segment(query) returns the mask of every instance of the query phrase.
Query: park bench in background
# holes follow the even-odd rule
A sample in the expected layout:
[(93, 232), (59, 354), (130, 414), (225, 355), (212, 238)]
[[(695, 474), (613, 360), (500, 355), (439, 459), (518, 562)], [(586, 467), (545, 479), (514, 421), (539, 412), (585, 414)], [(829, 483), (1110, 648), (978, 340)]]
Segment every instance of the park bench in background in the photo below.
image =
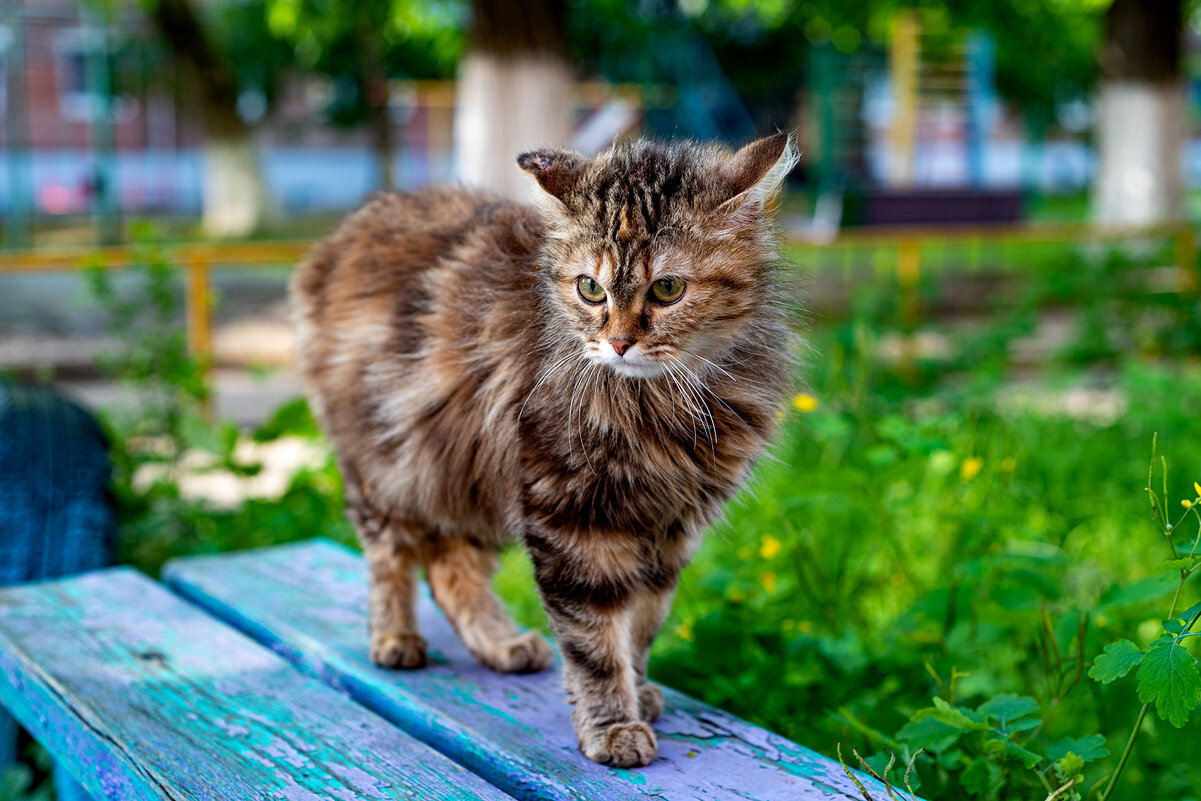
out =
[[(500, 676), (481, 667), (466, 652), (427, 596), (421, 603), (422, 627), (430, 646), (431, 666), (411, 673), (378, 669), (367, 659), (365, 567), (354, 552), (323, 540), (244, 553), (176, 560), (165, 571), (169, 584), (201, 610), (130, 569), (112, 569), (71, 579), (0, 590), (0, 701), (72, 772), (95, 799), (257, 799), (285, 801), (372, 799), (631, 801), (644, 798), (779, 801), (862, 798), (837, 762), (671, 690), (665, 690), (667, 711), (657, 724), (661, 757), (646, 769), (616, 771), (590, 762), (578, 753), (557, 669), (530, 676)], [(888, 797), (880, 784), (862, 779), (878, 799)]]

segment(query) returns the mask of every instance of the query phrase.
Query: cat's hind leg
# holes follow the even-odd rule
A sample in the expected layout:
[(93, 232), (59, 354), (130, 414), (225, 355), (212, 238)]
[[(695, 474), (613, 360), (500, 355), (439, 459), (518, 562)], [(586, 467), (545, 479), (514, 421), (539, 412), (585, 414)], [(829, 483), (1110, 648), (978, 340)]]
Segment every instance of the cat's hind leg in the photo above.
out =
[(426, 551), (427, 577), (435, 599), (468, 649), (483, 665), (499, 672), (514, 673), (536, 672), (547, 668), (553, 660), (553, 652), (543, 637), (536, 631), (520, 632), (492, 589), (491, 580), (498, 566), (498, 560), (492, 552), (462, 538), (448, 538), (439, 540)]
[(380, 667), (413, 669), (426, 664), (426, 643), (419, 633), (416, 611), (416, 570), (419, 564), (415, 533), (401, 526), (370, 504), (355, 482), (347, 480), (347, 515), (359, 537), (369, 569), (370, 588), (368, 596), (370, 652), (371, 660)]
[(372, 661), (381, 667), (410, 669), (421, 667), (426, 663), (426, 643), (418, 631), (415, 603), (417, 557), (413, 550), (384, 543), (363, 545), (370, 570), (369, 612), (370, 652)]

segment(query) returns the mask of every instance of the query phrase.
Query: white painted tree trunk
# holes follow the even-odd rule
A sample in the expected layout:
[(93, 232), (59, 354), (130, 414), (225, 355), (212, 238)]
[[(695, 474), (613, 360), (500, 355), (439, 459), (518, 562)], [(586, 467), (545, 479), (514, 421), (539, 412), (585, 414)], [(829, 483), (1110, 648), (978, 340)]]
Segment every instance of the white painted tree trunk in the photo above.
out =
[(1185, 140), (1185, 89), (1180, 83), (1157, 83), (1125, 80), (1102, 82), (1097, 127), (1097, 175), (1094, 187), (1093, 218), (1100, 223), (1142, 224), (1180, 219), (1184, 211), (1183, 148)]
[(261, 170), (257, 149), (250, 137), (240, 138), (212, 138), (205, 141), (203, 148), (203, 228), (209, 236), (225, 238), (246, 236), (254, 232), (267, 221), (270, 211), (270, 198)]
[(502, 56), (480, 52), (469, 52), (461, 61), (457, 91), (454, 136), (457, 157), (456, 176), (462, 184), (491, 191), (506, 197), (522, 200), (529, 198), (531, 181), (516, 165), (516, 158), (520, 153), (539, 147), (565, 146), (570, 139), (572, 123), (572, 73), (564, 59), (544, 54)]

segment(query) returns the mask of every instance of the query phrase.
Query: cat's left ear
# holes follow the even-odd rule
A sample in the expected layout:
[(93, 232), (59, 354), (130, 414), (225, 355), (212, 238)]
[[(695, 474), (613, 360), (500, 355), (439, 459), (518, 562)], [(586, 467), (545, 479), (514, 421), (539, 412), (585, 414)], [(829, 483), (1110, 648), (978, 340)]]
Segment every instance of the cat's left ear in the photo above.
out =
[(750, 143), (722, 162), (719, 168), (719, 176), (723, 186), (723, 193), (730, 197), (718, 206), (718, 210), (736, 214), (748, 222), (771, 212), (780, 193), (785, 179), (799, 161), (800, 155), (794, 132), (786, 132), (763, 138)]
[(522, 153), (517, 159), (518, 166), (533, 177), (545, 193), (558, 200), (569, 208), (573, 207), (573, 201), (589, 162), (589, 158), (572, 151), (544, 149)]

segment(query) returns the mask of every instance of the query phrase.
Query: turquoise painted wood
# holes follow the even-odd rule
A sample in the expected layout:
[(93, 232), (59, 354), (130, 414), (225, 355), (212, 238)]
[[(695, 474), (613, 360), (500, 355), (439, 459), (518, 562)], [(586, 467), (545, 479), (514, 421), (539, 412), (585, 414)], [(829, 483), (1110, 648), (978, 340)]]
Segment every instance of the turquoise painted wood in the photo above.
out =
[(94, 798), (128, 801), (155, 799), (314, 801), (365, 799), (418, 799), (504, 801), (507, 796), (332, 689), (301, 674), (276, 655), (130, 569), (115, 569), (64, 580), (0, 590), (0, 702), (62, 761)]
[[(460, 643), (428, 597), (421, 598), (421, 628), (430, 646), (431, 667), (412, 672), (383, 670), (371, 664), (367, 653), (365, 567), (359, 554), (326, 541), (312, 542), (222, 556), (189, 558), (169, 563), (164, 578), (174, 589), (288, 658), (304, 670), (346, 691), (363, 704), (516, 797), (526, 799), (630, 801), (634, 799), (754, 799), (764, 801), (861, 798), (837, 762), (665, 687), (667, 711), (654, 726), (659, 738), (661, 757), (646, 769), (616, 770), (590, 763), (578, 752), (558, 669), (532, 676), (501, 676), (479, 666)], [(882, 799), (887, 797), (879, 783), (863, 780)]]

